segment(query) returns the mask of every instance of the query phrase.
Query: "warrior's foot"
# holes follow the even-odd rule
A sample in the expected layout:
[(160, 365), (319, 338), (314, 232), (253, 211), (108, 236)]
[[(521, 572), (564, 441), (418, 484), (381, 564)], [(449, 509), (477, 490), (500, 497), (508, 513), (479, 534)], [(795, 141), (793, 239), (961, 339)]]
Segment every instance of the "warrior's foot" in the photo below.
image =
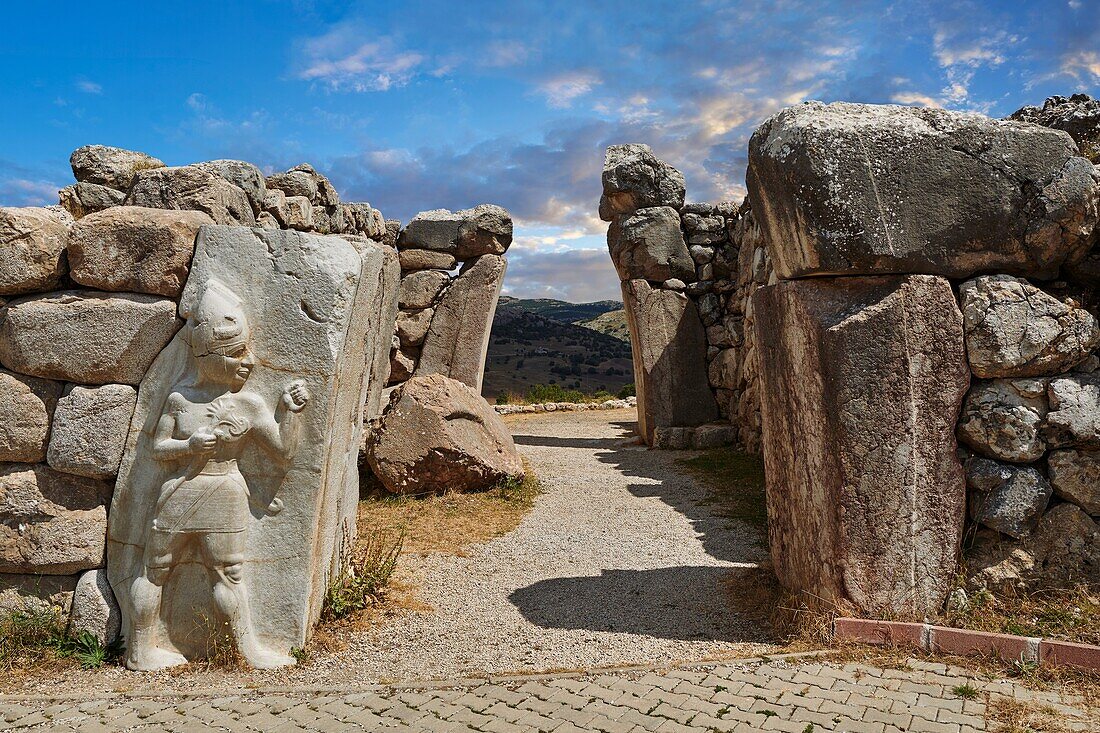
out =
[(296, 661), (294, 658), (263, 647), (255, 646), (250, 646), (247, 648), (242, 648), (241, 653), (247, 663), (254, 668), (261, 669), (272, 669), (295, 665)]
[(186, 658), (182, 654), (158, 647), (133, 650), (127, 655), (126, 666), (129, 670), (140, 671), (156, 671), (188, 663)]

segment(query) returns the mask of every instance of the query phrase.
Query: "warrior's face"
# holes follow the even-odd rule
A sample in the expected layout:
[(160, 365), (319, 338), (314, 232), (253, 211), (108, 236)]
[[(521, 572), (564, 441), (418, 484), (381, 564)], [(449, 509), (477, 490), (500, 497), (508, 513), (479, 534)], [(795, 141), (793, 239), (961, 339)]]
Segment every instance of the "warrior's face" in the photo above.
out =
[(236, 391), (242, 388), (255, 367), (255, 360), (250, 349), (250, 327), (240, 298), (218, 281), (212, 280), (204, 291), (195, 312), (191, 317), (191, 329), (190, 336), (192, 351), (199, 372), (204, 380)]
[(199, 370), (207, 381), (225, 386), (235, 392), (242, 388), (254, 369), (255, 359), (245, 342), (225, 349), (218, 349), (200, 356), (196, 356), (196, 362)]

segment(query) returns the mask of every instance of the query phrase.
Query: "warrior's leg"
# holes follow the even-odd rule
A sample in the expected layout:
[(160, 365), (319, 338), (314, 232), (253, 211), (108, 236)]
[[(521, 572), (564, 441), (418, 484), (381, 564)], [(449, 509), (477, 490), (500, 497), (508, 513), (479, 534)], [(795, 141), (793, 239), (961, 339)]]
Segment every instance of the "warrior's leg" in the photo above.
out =
[(150, 534), (149, 543), (146, 548), (143, 573), (133, 580), (130, 589), (130, 638), (125, 640), (127, 648), (126, 667), (135, 670), (152, 671), (186, 663), (186, 659), (180, 654), (157, 646), (157, 627), (161, 611), (163, 587), (171, 573), (174, 545), (178, 543), (178, 537), (155, 531)]
[(243, 582), (244, 532), (227, 533), (209, 533), (204, 539), (208, 565), (214, 572), (213, 595), (217, 608), (230, 622), (240, 652), (248, 664), (256, 668), (273, 668), (294, 665), (295, 659), (265, 648), (258, 642), (253, 627), (247, 592)]

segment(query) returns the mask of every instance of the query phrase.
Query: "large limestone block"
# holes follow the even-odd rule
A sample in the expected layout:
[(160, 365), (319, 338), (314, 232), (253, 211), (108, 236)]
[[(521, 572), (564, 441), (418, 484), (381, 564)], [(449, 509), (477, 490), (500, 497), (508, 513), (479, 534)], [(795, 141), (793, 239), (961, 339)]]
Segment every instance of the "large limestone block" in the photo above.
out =
[(428, 331), (434, 311), (433, 309), (424, 309), (415, 311), (402, 311), (396, 320), (396, 333), (402, 346), (418, 346), (423, 343)]
[(242, 189), (225, 179), (197, 165), (158, 168), (138, 172), (124, 202), (126, 205), (175, 210), (192, 210), (204, 212), (218, 224), (254, 226), (256, 221), (248, 196)]
[(6, 614), (14, 611), (31, 612), (39, 612), (52, 610), (62, 614), (69, 613), (78, 576), (68, 575), (12, 574), (0, 573), (0, 614)]
[(673, 427), (693, 427), (718, 419), (718, 407), (713, 394), (708, 386), (705, 333), (695, 303), (683, 293), (653, 288), (644, 280), (629, 280), (621, 283), (627, 322), (630, 332), (638, 410), (638, 430), (647, 444), (653, 446), (656, 428)]
[(102, 185), (123, 191), (129, 190), (136, 175), (141, 171), (164, 167), (164, 163), (158, 159), (141, 152), (100, 145), (88, 145), (75, 149), (69, 158), (76, 181)]
[(1048, 457), (1048, 472), (1054, 492), (1060, 497), (1077, 505), (1093, 516), (1100, 516), (1100, 456), (1097, 452), (1071, 449), (1052, 451)]
[(925, 108), (811, 102), (786, 109), (765, 122), (750, 139), (747, 183), (753, 211), (763, 231), (779, 278), (829, 274), (930, 273), (962, 278), (985, 270), (1046, 279), (1055, 277), (1061, 264), (1084, 255), (1099, 215), (1100, 177), (1066, 133), (1020, 122), (993, 120), (980, 115)]
[(398, 298), (401, 276), (401, 268), (397, 253), (392, 247), (388, 247), (363, 235), (345, 235), (343, 238), (365, 251), (368, 259), (380, 258), (381, 263), (377, 275), (366, 284), (372, 291), (364, 358), (368, 368), (367, 383), (367, 393), (364, 406), (365, 419), (369, 421), (380, 415), (383, 407), (382, 396), (390, 371), (390, 352), (399, 311)]
[(901, 277), (834, 278), (782, 282), (757, 290), (753, 298), (762, 398), (763, 435), (771, 554), (780, 582), (789, 589), (853, 606), (855, 612), (919, 617), (937, 611), (953, 582), (964, 521), (966, 490), (954, 434), (956, 418), (969, 381), (961, 317), (950, 284), (942, 278), (918, 275)]
[(413, 272), (402, 278), (400, 285), (399, 304), (402, 309), (421, 309), (431, 307), (443, 289), (450, 281), (450, 276), (445, 272), (434, 270), (423, 270)]
[(690, 281), (695, 280), (695, 266), (681, 231), (679, 214), (670, 207), (653, 207), (640, 209), (630, 216), (617, 217), (608, 230), (608, 245), (611, 256), (621, 280), (644, 279), (654, 281), (665, 281), (671, 279)]
[(500, 206), (489, 204), (482, 204), (457, 213), (463, 220), (458, 232), (455, 250), (457, 259), (466, 260), (488, 254), (503, 255), (511, 244), (513, 239), (513, 222), (508, 212)]
[(98, 184), (79, 182), (59, 190), (59, 204), (76, 219), (115, 206), (121, 205), (125, 197), (125, 192)]
[(242, 190), (247, 197), (254, 213), (257, 215), (264, 210), (264, 203), (267, 191), (263, 174), (255, 165), (242, 161), (226, 159), (221, 159), (195, 164), (200, 168), (208, 171), (230, 182)]
[(72, 597), (71, 612), (68, 631), (73, 636), (84, 633), (89, 633), (103, 645), (108, 645), (118, 639), (121, 631), (121, 612), (110, 586), (107, 572), (103, 569), (89, 570), (80, 575)]
[(1003, 379), (975, 382), (965, 401), (958, 424), (958, 437), (969, 447), (985, 456), (1011, 462), (1029, 462), (1039, 459), (1048, 448), (1044, 427), (1048, 409), (1046, 379), (1029, 378), (1025, 379)]
[(406, 249), (399, 252), (401, 267), (403, 271), (430, 270), (452, 270), (457, 264), (456, 258), (453, 254), (421, 249)]
[(1091, 448), (1100, 448), (1100, 374), (1094, 373), (1068, 376), (1051, 380), (1048, 389), (1050, 411), (1047, 416), (1047, 436), (1052, 446), (1077, 446)]
[(418, 213), (401, 233), (397, 245), (399, 249), (419, 249), (456, 254), (459, 233), (464, 222), (462, 214), (443, 209), (438, 209)]
[(177, 298), (182, 291), (192, 256), (195, 237), (200, 226), (214, 222), (209, 216), (199, 211), (174, 211), (132, 206), (119, 206), (86, 216), (74, 225), (68, 241), (67, 250), (72, 279), (80, 284), (100, 290), (148, 293)]
[(57, 472), (43, 465), (1, 464), (0, 469), (0, 573), (38, 573), (52, 575), (65, 575), (103, 566), (107, 522), (106, 506), (111, 496), (111, 484)]
[(55, 288), (66, 271), (66, 264), (63, 255), (73, 220), (65, 212), (57, 209), (30, 207), (16, 208), (0, 206), (0, 295), (5, 296), (48, 290)]
[(1094, 317), (1084, 308), (1068, 306), (1024, 280), (1005, 275), (979, 277), (961, 284), (960, 290), (969, 361), (972, 370), (978, 377), (1026, 377), (1056, 374), (1067, 370), (1083, 361), (1100, 340), (1100, 330)]
[(3, 322), (0, 326), (0, 363), (11, 370), (30, 375), (87, 384), (118, 383), (136, 385), (159, 352), (179, 329), (181, 322), (175, 315), (175, 304), (172, 300), (149, 295), (76, 291), (61, 291), (42, 296), (12, 300), (3, 311)]
[(480, 394), (491, 328), (507, 265), (503, 257), (495, 255), (484, 255), (468, 262), (459, 275), (452, 283), (435, 309), (424, 340), (417, 369), (418, 375), (441, 374), (467, 384)]
[(130, 385), (110, 384), (93, 388), (74, 386), (57, 403), (48, 449), (47, 458), (49, 465), (58, 471), (93, 478), (107, 479), (117, 475), (137, 397), (136, 390)]
[(974, 491), (970, 499), (970, 515), (978, 523), (1017, 539), (1026, 535), (1035, 527), (1047, 506), (1053, 491), (1050, 482), (1036, 468), (1001, 463), (985, 458), (973, 457), (966, 462), (967, 485)]
[(390, 492), (402, 494), (441, 493), (447, 491), (475, 491), (489, 488), (505, 479), (523, 477), (524, 467), (507, 426), (486, 401), (472, 387), (435, 373), (425, 376), (417, 375), (396, 389), (379, 426), (367, 439), (367, 457), (372, 469)]
[(303, 645), (319, 615), (328, 581), (339, 562), (344, 540), (354, 541), (358, 486), (357, 458), (364, 416), (370, 327), (384, 298), (379, 289), (387, 259), (382, 246), (355, 244), (338, 237), (207, 225), (200, 229), (190, 274), (178, 310), (188, 323), (158, 356), (142, 381), (111, 506), (107, 569), (122, 611), (128, 666), (139, 669), (162, 668), (206, 655), (208, 637), (201, 630), (206, 620), (230, 619), (228, 628), (246, 662), (261, 668), (293, 664), (289, 650)]
[(62, 384), (48, 380), (29, 377), (0, 369), (0, 461), (35, 463), (44, 460), (53, 414), (62, 390)]
[(616, 215), (628, 215), (641, 208), (668, 206), (678, 210), (685, 204), (685, 183), (683, 175), (673, 167), (656, 158), (647, 144), (611, 145), (606, 151), (602, 179), (603, 192), (599, 204), (599, 217), (606, 221), (612, 221)]

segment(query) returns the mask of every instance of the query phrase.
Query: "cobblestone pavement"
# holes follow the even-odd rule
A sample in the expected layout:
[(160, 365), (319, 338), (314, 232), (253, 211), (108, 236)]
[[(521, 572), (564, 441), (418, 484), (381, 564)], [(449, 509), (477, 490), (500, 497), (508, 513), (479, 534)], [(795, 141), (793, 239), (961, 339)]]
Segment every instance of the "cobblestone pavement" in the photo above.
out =
[[(658, 672), (637, 670), (591, 675), (520, 677), (416, 686), (372, 687), (359, 690), (271, 690), (212, 692), (158, 697), (154, 694), (45, 697), (0, 696), (0, 721), (10, 731), (260, 731), (267, 733), (358, 731), (481, 731), (501, 733), (516, 731), (579, 731), (675, 733), (679, 731), (899, 732), (958, 733), (999, 730), (999, 724), (987, 719), (987, 702), (1000, 696), (1058, 712), (1067, 731), (1100, 731), (1095, 712), (1072, 706), (1080, 701), (1027, 689), (1008, 681), (982, 681), (960, 669), (914, 660), (905, 671), (850, 664), (841, 666), (803, 658), (787, 660), (755, 660)], [(971, 700), (959, 695), (963, 684), (977, 691)]]

